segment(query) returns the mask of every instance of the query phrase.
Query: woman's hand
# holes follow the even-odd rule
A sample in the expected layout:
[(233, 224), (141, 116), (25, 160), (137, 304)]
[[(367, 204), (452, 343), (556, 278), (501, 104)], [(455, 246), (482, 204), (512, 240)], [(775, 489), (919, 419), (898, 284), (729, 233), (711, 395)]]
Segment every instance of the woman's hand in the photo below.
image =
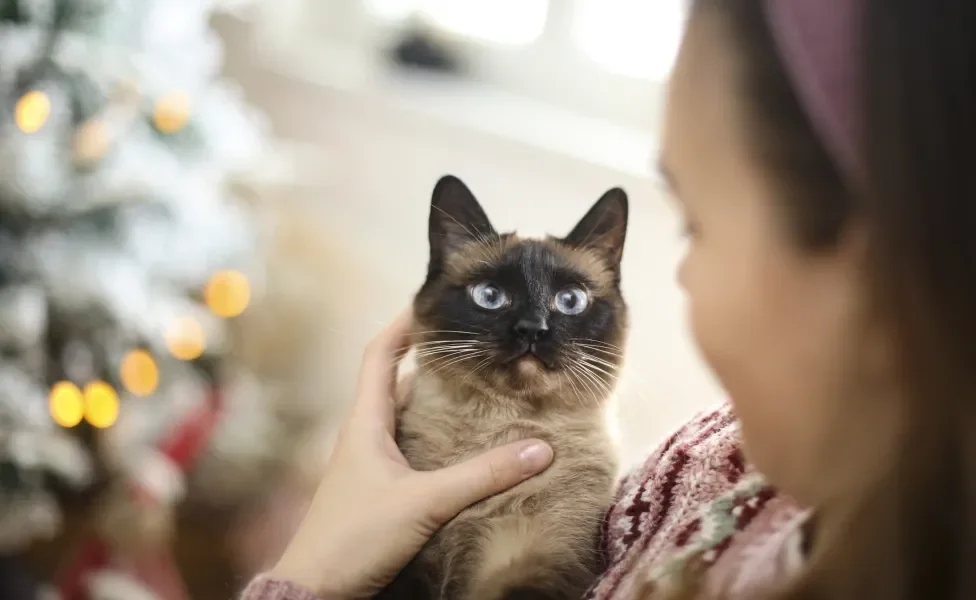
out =
[(539, 440), (526, 440), (493, 449), (468, 461), (438, 471), (422, 472), (412, 470), (394, 442), (395, 402), (393, 397), (397, 352), (405, 346), (410, 324), (410, 315), (406, 312), (370, 343), (363, 357), (356, 400), (339, 436), (323, 478), (305, 518), (271, 575), (303, 585), (326, 600), (344, 600), (370, 597), (388, 584), (441, 526), (471, 504), (509, 488), (547, 468), (552, 459), (552, 450)]

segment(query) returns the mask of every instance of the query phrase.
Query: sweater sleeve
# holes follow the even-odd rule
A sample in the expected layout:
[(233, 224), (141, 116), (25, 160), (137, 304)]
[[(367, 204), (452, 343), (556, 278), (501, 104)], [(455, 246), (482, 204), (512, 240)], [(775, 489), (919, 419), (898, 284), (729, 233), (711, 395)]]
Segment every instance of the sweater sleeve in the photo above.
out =
[[(719, 462), (717, 455), (727, 455), (729, 450), (737, 451), (738, 445), (734, 442), (727, 450), (711, 442), (710, 438), (716, 437), (732, 428), (734, 420), (729, 404), (723, 404), (715, 408), (700, 412), (662, 441), (640, 466), (630, 472), (619, 484), (614, 505), (606, 515), (602, 532), (605, 551), (612, 564), (618, 562), (627, 554), (638, 537), (643, 537), (649, 523), (656, 522), (662, 525), (677, 512), (674, 508), (682, 508), (690, 501), (698, 500), (689, 491), (704, 465)], [(728, 483), (723, 481), (717, 487), (726, 487)]]
[(621, 582), (629, 578), (637, 562), (657, 556), (673, 540), (682, 545), (681, 537), (695, 533), (688, 523), (708, 499), (730, 488), (733, 480), (741, 477), (734, 417), (728, 404), (723, 404), (716, 408), (699, 413), (679, 428), (656, 448), (643, 463), (624, 478), (617, 489), (615, 502), (606, 515), (602, 527), (602, 548), (608, 567), (585, 598), (589, 600), (608, 600), (630, 595), (618, 596)]
[(252, 580), (241, 596), (239, 600), (319, 600), (319, 598), (310, 591), (291, 582), (279, 579), (266, 575), (262, 575)]
[(805, 512), (791, 499), (776, 492), (745, 459), (736, 420), (730, 405), (726, 404), (717, 409), (697, 415), (663, 443), (642, 466), (625, 479), (604, 524), (604, 542), (609, 560), (608, 567), (585, 598), (589, 600), (615, 600), (632, 597), (647, 586), (668, 585), (693, 555), (707, 568), (704, 583), (724, 598), (757, 598), (756, 591), (766, 589), (797, 570), (788, 550), (796, 540)]

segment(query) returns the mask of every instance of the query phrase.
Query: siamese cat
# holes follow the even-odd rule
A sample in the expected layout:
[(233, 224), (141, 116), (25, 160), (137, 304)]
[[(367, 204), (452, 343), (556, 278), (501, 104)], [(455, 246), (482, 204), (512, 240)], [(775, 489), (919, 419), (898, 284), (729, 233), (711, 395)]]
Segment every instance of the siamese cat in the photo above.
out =
[(398, 416), (397, 443), (414, 469), (434, 470), (459, 462), (498, 445), (530, 437), (545, 440), (554, 450), (553, 463), (544, 473), (468, 508), (446, 525), (378, 598), (459, 600), (580, 599), (603, 567), (599, 544), (601, 523), (611, 502), (617, 464), (604, 413), (621, 365), (628, 313), (620, 288), (620, 269), (628, 216), (628, 196), (619, 188), (608, 190), (565, 238), (525, 239), (513, 233), (497, 233), (471, 191), (456, 177), (446, 175), (434, 186), (429, 221), (430, 256), (426, 280), (415, 297), (414, 347), (418, 365), (412, 394)]

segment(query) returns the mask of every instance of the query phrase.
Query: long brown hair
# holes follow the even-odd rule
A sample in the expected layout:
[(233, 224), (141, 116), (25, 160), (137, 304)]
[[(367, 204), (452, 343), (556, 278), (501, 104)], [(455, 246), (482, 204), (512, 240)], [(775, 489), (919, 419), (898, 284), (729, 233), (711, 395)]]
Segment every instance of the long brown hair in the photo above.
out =
[(720, 11), (744, 62), (741, 85), (753, 150), (781, 184), (784, 222), (798, 246), (813, 253), (831, 249), (854, 218), (867, 225), (869, 236), (867, 273), (874, 313), (885, 323), (894, 341), (899, 388), (905, 392), (893, 401), (904, 416), (898, 444), (879, 476), (865, 479), (859, 492), (819, 511), (807, 571), (779, 598), (793, 600), (929, 600), (976, 598), (976, 311), (976, 4), (970, 0), (868, 0), (861, 37), (866, 174), (855, 186), (849, 183), (821, 144), (791, 87), (768, 28), (760, 0), (696, 0), (694, 10)]

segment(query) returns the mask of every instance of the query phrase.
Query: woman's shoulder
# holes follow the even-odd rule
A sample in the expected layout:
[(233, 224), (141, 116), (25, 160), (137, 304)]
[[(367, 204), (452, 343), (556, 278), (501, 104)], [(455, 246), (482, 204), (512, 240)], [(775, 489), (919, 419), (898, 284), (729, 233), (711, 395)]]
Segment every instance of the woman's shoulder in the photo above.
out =
[(674, 432), (653, 451), (644, 462), (625, 476), (617, 490), (615, 504), (607, 516), (605, 530), (606, 551), (611, 562), (620, 558), (639, 538), (656, 537), (669, 527), (669, 521), (687, 510), (693, 505), (703, 502), (733, 487), (746, 473), (747, 469), (741, 447), (736, 420), (728, 404), (699, 413)]
[[(713, 486), (707, 485), (704, 490), (698, 490), (698, 484), (703, 477), (719, 475), (718, 484), (737, 481), (743, 475), (746, 469), (738, 433), (738, 424), (728, 403), (718, 407), (698, 413), (660, 443), (642, 463), (625, 475), (617, 490), (615, 501), (618, 507), (634, 505), (629, 515), (637, 518), (648, 512), (668, 512), (674, 499), (684, 496), (689, 484), (693, 484), (696, 491), (707, 493)], [(659, 502), (652, 508), (651, 503), (639, 500), (649, 490), (653, 496), (660, 494)]]
[(631, 597), (626, 590), (681, 566), (681, 557), (697, 553), (710, 563), (725, 558), (731, 546), (735, 555), (740, 540), (734, 540), (737, 534), (767, 520), (772, 511), (790, 518), (798, 512), (792, 502), (782, 498), (748, 465), (743, 454), (737, 421), (728, 404), (698, 414), (666, 439), (644, 462), (625, 477), (617, 491), (616, 502), (607, 515), (603, 527), (603, 542), (609, 568), (588, 597), (599, 599)]

